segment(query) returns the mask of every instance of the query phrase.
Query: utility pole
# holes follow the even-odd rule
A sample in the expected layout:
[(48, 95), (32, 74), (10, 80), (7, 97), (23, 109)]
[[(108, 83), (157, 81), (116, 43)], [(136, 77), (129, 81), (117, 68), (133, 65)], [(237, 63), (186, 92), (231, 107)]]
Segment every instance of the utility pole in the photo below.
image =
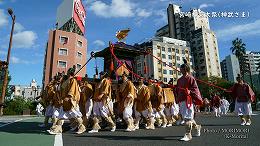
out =
[(0, 103), (0, 116), (4, 115), (3, 114), (3, 106), (5, 98), (6, 91), (8, 79), (8, 70), (10, 58), (11, 49), (12, 45), (12, 41), (14, 29), (15, 21), (16, 17), (13, 13), (13, 11), (10, 7), (8, 10), (8, 12), (12, 19), (12, 26), (10, 38), (8, 51), (6, 64), (7, 64), (5, 68), (3, 69), (5, 70), (4, 75), (3, 85), (2, 89), (2, 93)]

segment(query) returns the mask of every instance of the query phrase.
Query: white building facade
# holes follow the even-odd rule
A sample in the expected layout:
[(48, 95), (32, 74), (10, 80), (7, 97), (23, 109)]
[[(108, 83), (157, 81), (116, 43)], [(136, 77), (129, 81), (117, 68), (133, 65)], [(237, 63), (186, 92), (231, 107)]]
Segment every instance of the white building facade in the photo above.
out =
[(14, 93), (13, 91), (12, 97), (16, 96), (20, 96), (27, 100), (35, 100), (36, 97), (41, 95), (42, 88), (36, 84), (38, 83), (33, 79), (28, 87), (28, 85), (13, 85), (15, 88)]
[(221, 69), (220, 65), (218, 47), (216, 35), (211, 29), (210, 31), (209, 21), (208, 17), (205, 12), (204, 12), (199, 9), (193, 9), (188, 12), (181, 12), (180, 7), (176, 5), (170, 4), (167, 9), (168, 15), (168, 25), (165, 26), (156, 31), (156, 36), (159, 37), (166, 36), (172, 38), (188, 41), (190, 44), (191, 51), (194, 61), (194, 68), (196, 72), (196, 77), (212, 76), (216, 76), (221, 77)]
[[(146, 78), (152, 77), (152, 78), (160, 80), (164, 82), (164, 83), (168, 83), (172, 78), (175, 84), (177, 80), (181, 75), (181, 73), (175, 70), (175, 68), (179, 70), (181, 64), (184, 64), (183, 59), (186, 59), (192, 69), (192, 58), (190, 54), (191, 53), (189, 45), (189, 42), (175, 39), (166, 37), (159, 37), (151, 40), (142, 44), (141, 45), (142, 49), (149, 50), (153, 53), (152, 54), (164, 62), (160, 61), (154, 57), (150, 56), (152, 55), (140, 56), (136, 57), (137, 69), (136, 68), (138, 75), (142, 75)], [(145, 75), (144, 68), (144, 64), (146, 64), (148, 70), (146, 74)], [(171, 65), (169, 66), (166, 65)]]

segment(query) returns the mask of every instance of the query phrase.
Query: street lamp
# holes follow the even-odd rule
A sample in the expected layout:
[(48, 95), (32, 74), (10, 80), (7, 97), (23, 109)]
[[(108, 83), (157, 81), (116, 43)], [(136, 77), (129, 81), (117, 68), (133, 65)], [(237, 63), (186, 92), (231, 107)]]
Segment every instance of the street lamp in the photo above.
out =
[(13, 13), (13, 10), (10, 8), (8, 8), (8, 12), (12, 19), (12, 25), (10, 38), (9, 43), (8, 53), (7, 56), (7, 60), (6, 62), (7, 64), (4, 70), (5, 70), (4, 75), (3, 85), (2, 89), (2, 93), (0, 103), (0, 116), (4, 115), (3, 114), (3, 105), (5, 97), (5, 93), (7, 85), (8, 79), (8, 69), (10, 57), (10, 54), (12, 45), (12, 41), (14, 29), (15, 21), (16, 17)]

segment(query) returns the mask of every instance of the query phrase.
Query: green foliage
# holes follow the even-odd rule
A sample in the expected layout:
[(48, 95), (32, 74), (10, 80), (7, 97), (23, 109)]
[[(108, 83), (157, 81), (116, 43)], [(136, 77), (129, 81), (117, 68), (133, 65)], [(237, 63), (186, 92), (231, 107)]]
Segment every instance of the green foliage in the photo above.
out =
[(242, 41), (242, 39), (236, 38), (236, 39), (232, 41), (232, 47), (230, 49), (232, 52), (238, 59), (240, 67), (240, 71), (243, 78), (246, 72), (246, 61), (244, 56), (246, 53), (246, 46)]
[[(0, 97), (2, 95), (2, 91), (3, 83), (4, 75), (2, 70), (0, 68), (0, 79), (1, 77), (0, 84)], [(6, 87), (6, 97), (10, 97), (11, 96), (11, 92), (9, 88), (7, 88)], [(8, 87), (9, 84), (11, 80), (11, 77), (8, 72), (8, 78), (7, 87)]]
[[(228, 99), (232, 98), (231, 97), (230, 94), (222, 90), (215, 87), (210, 86), (206, 84), (198, 82), (198, 85), (201, 93), (203, 97), (206, 97), (210, 99), (211, 97), (209, 96), (213, 93), (217, 93), (223, 97), (223, 96), (227, 98)], [(230, 82), (224, 79), (218, 77), (212, 76), (210, 77), (206, 77), (202, 78), (202, 80), (216, 85), (223, 88), (227, 89), (231, 88), (233, 84)]]
[(12, 98), (14, 99), (6, 100), (5, 103), (6, 107), (4, 109), (4, 115), (21, 115), (23, 112), (23, 110), (30, 109), (30, 111), (34, 111), (36, 107), (36, 102), (28, 100), (26, 100), (22, 97), (21, 96), (17, 96), (17, 97)]

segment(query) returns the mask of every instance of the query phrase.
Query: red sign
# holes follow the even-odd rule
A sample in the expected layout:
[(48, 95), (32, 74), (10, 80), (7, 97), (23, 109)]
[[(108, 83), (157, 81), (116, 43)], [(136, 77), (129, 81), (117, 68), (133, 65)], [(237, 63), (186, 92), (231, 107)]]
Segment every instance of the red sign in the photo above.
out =
[(73, 17), (79, 27), (83, 33), (84, 35), (85, 31), (85, 26), (86, 12), (83, 5), (81, 0), (75, 0), (74, 5), (74, 10)]

